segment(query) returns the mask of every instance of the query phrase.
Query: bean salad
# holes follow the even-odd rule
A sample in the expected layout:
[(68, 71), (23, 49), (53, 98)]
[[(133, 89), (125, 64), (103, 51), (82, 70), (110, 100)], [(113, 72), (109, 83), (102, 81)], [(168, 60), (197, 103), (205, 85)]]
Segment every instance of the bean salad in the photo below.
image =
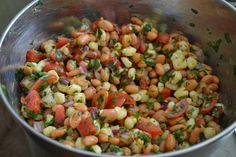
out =
[(186, 36), (180, 32), (165, 33), (158, 31), (154, 24), (136, 17), (131, 17), (129, 23), (120, 26), (103, 18), (93, 21), (83, 20), (78, 28), (72, 30), (69, 36), (61, 36), (45, 41), (37, 48), (28, 50), (26, 54), (26, 61), (21, 70), (23, 76), (19, 84), (22, 90), (21, 103), (21, 114), (29, 124), (44, 135), (66, 145), (70, 148), (91, 151), (99, 154), (103, 153), (117, 155), (144, 155), (162, 153), (186, 148), (212, 137), (221, 131), (220, 120), (224, 113), (224, 105), (219, 102), (219, 78), (213, 74), (212, 68), (201, 60), (203, 54), (202, 49), (195, 45), (191, 44)]

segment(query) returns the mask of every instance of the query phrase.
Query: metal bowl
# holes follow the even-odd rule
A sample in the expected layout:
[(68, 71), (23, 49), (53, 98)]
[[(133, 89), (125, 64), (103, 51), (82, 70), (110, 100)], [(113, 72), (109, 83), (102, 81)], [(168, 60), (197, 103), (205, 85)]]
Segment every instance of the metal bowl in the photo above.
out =
[[(189, 0), (121, 0), (117, 1), (113, 0), (53, 0), (37, 1), (31, 3), (22, 10), (12, 21), (1, 38), (0, 45), (0, 82), (2, 87), (7, 86), (6, 90), (0, 89), (0, 94), (5, 106), (6, 106), (14, 118), (26, 131), (36, 148), (42, 150), (39, 152), (48, 152), (44, 154), (35, 153), (35, 156), (59, 156), (57, 157), (67, 156), (74, 157), (79, 155), (84, 156), (110, 156), (105, 154), (99, 155), (86, 151), (75, 149), (70, 149), (59, 143), (37, 132), (20, 116), (19, 105), (19, 89), (15, 74), (16, 70), (24, 63), (26, 50), (38, 46), (40, 42), (52, 37), (76, 24), (76, 17), (82, 18), (85, 17), (91, 20), (97, 19), (102, 16), (116, 23), (120, 24), (126, 22), (130, 16), (134, 15), (145, 18), (150, 18), (161, 29), (166, 29), (169, 31), (182, 31), (189, 37), (192, 42), (197, 41), (201, 46), (206, 54), (205, 61), (213, 67), (214, 71), (221, 79), (221, 84), (220, 88), (222, 101), (225, 105), (226, 114), (221, 123), (224, 129), (221, 133), (210, 139), (185, 149), (161, 154), (161, 156), (198, 156), (200, 151), (202, 156), (207, 156), (210, 154), (204, 154), (205, 150), (215, 149), (220, 139), (230, 134), (236, 126), (236, 97), (234, 95), (236, 84), (236, 53), (236, 46), (233, 44), (236, 43), (236, 10), (223, 0), (205, 0), (203, 1)], [(220, 42), (219, 50), (216, 52), (209, 47), (209, 43), (215, 44)]]

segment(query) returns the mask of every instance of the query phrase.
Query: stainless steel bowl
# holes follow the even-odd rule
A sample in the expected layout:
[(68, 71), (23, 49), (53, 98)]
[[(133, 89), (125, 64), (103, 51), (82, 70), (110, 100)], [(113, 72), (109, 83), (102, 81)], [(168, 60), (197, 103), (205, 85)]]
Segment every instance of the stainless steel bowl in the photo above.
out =
[[(214, 137), (208, 140), (182, 150), (161, 154), (161, 156), (198, 156), (200, 151), (203, 157), (205, 150), (215, 149), (220, 139), (230, 134), (236, 126), (236, 96), (234, 96), (236, 85), (236, 55), (234, 54), (236, 51), (236, 10), (223, 0), (166, 0), (121, 0), (117, 1), (113, 0), (52, 0), (38, 1), (36, 0), (24, 8), (12, 21), (1, 38), (0, 45), (0, 81), (1, 85), (6, 85), (6, 90), (0, 89), (1, 97), (5, 105), (18, 123), (25, 129), (36, 148), (41, 150), (45, 150), (46, 154), (35, 153), (36, 156), (68, 156), (72, 157), (80, 155), (83, 156), (109, 156), (107, 155), (100, 155), (89, 152), (76, 149), (70, 149), (59, 143), (54, 140), (48, 138), (37, 132), (20, 116), (19, 107), (19, 88), (16, 79), (15, 70), (24, 64), (26, 50), (39, 45), (43, 40), (47, 39), (64, 30), (64, 26), (72, 25), (76, 23), (71, 16), (82, 18), (85, 17), (93, 20), (102, 16), (116, 23), (122, 23), (127, 21), (131, 15), (136, 15), (143, 18), (147, 17), (153, 20), (160, 27), (169, 31), (174, 31), (178, 30), (184, 32), (193, 42), (197, 41), (205, 51), (207, 56), (204, 61), (214, 67), (214, 71), (221, 79), (221, 99), (225, 106), (226, 114), (222, 121), (223, 131)], [(216, 41), (221, 41), (218, 53), (209, 47), (207, 43)], [(231, 43), (226, 39), (230, 34)], [(60, 22), (67, 19), (66, 25)], [(222, 59), (218, 58), (223, 55)]]

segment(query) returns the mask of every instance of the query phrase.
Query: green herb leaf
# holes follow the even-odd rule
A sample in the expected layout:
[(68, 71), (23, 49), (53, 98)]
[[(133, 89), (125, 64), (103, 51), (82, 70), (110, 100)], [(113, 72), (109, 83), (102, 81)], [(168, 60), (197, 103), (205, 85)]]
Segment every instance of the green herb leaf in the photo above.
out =
[(232, 43), (232, 41), (229, 33), (225, 33), (224, 36), (227, 43)]
[(177, 140), (179, 142), (183, 142), (184, 141), (184, 137), (183, 132), (179, 129), (175, 131), (174, 130), (173, 134)]
[(193, 8), (191, 8), (191, 10), (194, 14), (198, 14), (198, 10), (197, 10)]
[(212, 41), (208, 42), (208, 46), (212, 48), (216, 53), (218, 52), (222, 41), (222, 39), (218, 39), (217, 41)]
[(4, 94), (6, 94), (7, 91), (6, 86), (5, 84), (2, 84), (1, 87)]
[(36, 118), (37, 116), (38, 115), (34, 112), (30, 110), (27, 109), (25, 110), (27, 117), (32, 118)]
[(97, 30), (97, 38), (100, 40), (103, 33), (103, 32), (99, 27)]
[(147, 144), (151, 142), (151, 139), (149, 135), (145, 133), (139, 131), (137, 134), (140, 139), (144, 141), (144, 145), (146, 146)]
[(152, 28), (152, 25), (149, 23), (145, 23), (143, 26), (143, 31), (146, 32), (150, 32)]
[(122, 155), (123, 153), (122, 149), (118, 146), (116, 145), (111, 144), (108, 149), (107, 151), (110, 152), (116, 153), (118, 155)]
[(88, 64), (88, 68), (90, 69), (97, 70), (101, 65), (99, 60), (97, 59), (91, 59)]

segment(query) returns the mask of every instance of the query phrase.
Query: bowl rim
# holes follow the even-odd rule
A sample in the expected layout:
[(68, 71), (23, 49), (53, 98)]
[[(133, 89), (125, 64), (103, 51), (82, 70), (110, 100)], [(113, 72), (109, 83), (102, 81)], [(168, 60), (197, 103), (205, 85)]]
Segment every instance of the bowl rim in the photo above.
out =
[[(2, 100), (4, 105), (13, 117), (13, 118), (16, 122), (21, 124), (21, 126), (28, 131), (38, 138), (44, 140), (42, 141), (46, 142), (66, 151), (70, 151), (74, 153), (90, 156), (110, 157), (115, 155), (102, 154), (98, 154), (84, 150), (82, 150), (74, 148), (72, 149), (67, 147), (63, 144), (56, 141), (38, 132), (32, 127), (22, 118), (19, 115), (12, 107), (4, 94), (2, 88), (0, 88), (0, 97)], [(204, 146), (211, 144), (219, 140), (229, 134), (233, 132), (236, 127), (236, 121), (212, 138), (209, 139), (189, 147), (184, 149), (178, 150), (171, 152), (164, 153), (151, 155), (146, 155), (144, 156), (151, 157), (158, 156), (167, 157), (172, 156), (183, 155), (191, 152), (201, 148)], [(19, 12), (17, 14), (11, 21), (6, 28), (0, 39), (0, 54), (5, 38), (9, 32), (12, 27), (19, 18), (32, 7), (37, 4), (41, 0), (34, 0), (27, 5)], [(226, 7), (230, 9), (236, 13), (236, 8), (233, 7), (230, 3), (225, 0), (217, 0), (216, 2), (220, 3)], [(1, 87), (2, 85), (2, 82), (0, 82)]]

